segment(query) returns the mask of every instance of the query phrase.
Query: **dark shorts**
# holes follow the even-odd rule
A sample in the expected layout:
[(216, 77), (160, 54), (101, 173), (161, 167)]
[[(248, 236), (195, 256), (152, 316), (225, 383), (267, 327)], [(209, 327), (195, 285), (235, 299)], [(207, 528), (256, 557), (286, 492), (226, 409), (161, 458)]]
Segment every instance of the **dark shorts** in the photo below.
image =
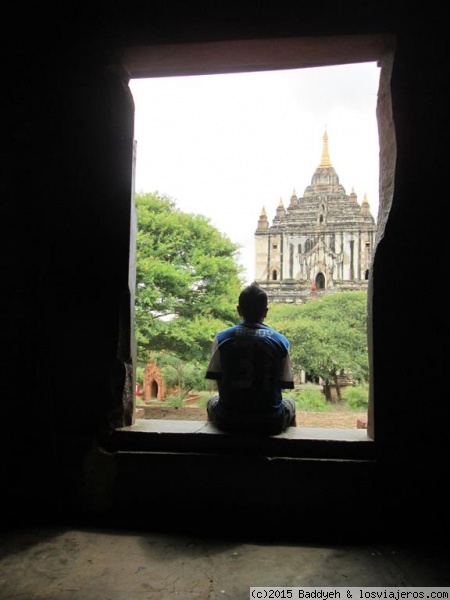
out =
[(276, 435), (283, 432), (288, 427), (295, 424), (296, 410), (295, 403), (291, 398), (283, 397), (282, 402), (282, 410), (272, 414), (257, 414), (249, 415), (224, 411), (220, 404), (218, 395), (210, 398), (207, 403), (207, 409), (208, 419), (220, 430), (229, 432), (250, 433), (256, 433), (266, 435)]

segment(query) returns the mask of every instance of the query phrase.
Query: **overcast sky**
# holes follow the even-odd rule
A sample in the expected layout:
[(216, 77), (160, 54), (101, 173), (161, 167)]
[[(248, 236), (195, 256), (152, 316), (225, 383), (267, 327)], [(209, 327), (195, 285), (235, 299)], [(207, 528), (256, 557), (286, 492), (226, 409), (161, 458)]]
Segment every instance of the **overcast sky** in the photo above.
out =
[(135, 138), (137, 142), (136, 175), (136, 192), (157, 192), (171, 197), (182, 211), (205, 215), (217, 228), (242, 247), (240, 261), (246, 271), (246, 282), (254, 280), (254, 233), (263, 206), (271, 224), (281, 197), (286, 208), (293, 191), (301, 198), (320, 162), (324, 131), (328, 132), (330, 160), (347, 194), (354, 188), (360, 204), (366, 193), (373, 216), (377, 219), (378, 203), (379, 144), (375, 112), (380, 70), (374, 63), (256, 73), (141, 79), (129, 81), (135, 104)]

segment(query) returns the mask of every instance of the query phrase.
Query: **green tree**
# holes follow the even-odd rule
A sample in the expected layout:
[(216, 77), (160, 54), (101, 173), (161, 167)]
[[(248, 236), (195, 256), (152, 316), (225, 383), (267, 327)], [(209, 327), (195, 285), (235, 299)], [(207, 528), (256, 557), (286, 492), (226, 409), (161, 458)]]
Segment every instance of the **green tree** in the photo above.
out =
[(205, 216), (181, 212), (172, 199), (154, 194), (136, 194), (137, 228), (135, 329), (138, 351), (138, 362), (146, 362), (151, 351), (164, 350), (182, 359), (190, 361), (203, 361), (208, 356), (214, 334), (219, 330), (236, 322), (236, 299), (242, 284), (240, 278), (242, 269), (237, 262), (238, 246), (213, 226)]
[(172, 395), (176, 395), (179, 400), (181, 406), (183, 401), (191, 391), (205, 390), (208, 384), (205, 378), (206, 364), (202, 363), (185, 361), (174, 355), (164, 351), (160, 351), (153, 355), (159, 367), (167, 387), (172, 391)]
[(327, 295), (302, 305), (272, 305), (268, 315), (268, 322), (286, 335), (290, 340), (293, 366), (297, 373), (302, 369), (313, 376), (317, 376), (325, 380), (326, 384), (334, 383), (339, 400), (342, 399), (339, 381), (339, 375), (343, 372), (347, 374), (351, 373), (358, 381), (367, 381), (368, 372), (367, 323), (367, 296), (365, 292), (344, 292)]

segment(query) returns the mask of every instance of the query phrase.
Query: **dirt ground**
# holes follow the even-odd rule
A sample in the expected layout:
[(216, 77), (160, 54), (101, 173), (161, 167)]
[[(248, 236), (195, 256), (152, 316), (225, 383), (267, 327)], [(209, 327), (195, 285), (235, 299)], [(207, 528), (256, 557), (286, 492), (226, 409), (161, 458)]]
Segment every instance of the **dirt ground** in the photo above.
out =
[[(340, 410), (330, 412), (297, 412), (297, 426), (311, 428), (365, 428), (367, 421), (367, 413), (363, 412), (358, 413)], [(176, 408), (172, 407), (149, 406), (145, 406), (140, 414), (140, 418), (153, 419), (190, 420), (206, 420), (206, 412), (205, 408), (189, 407)]]

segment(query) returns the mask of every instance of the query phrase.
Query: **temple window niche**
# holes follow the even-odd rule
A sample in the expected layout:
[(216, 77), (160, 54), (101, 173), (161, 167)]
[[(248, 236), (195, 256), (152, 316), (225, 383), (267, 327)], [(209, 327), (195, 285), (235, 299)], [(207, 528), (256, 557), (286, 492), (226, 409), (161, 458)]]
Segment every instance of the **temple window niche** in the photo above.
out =
[[(154, 78), (159, 79), (193, 75), (218, 74), (246, 71), (295, 69), (295, 56), (298, 55), (298, 66), (307, 64), (334, 68), (333, 65), (380, 61), (389, 46), (382, 36), (375, 36), (369, 45), (362, 35), (344, 46), (342, 63), (336, 61), (340, 53), (338, 39), (333, 42), (333, 52), (329, 53), (330, 64), (322, 58), (317, 63), (316, 45), (321, 40), (315, 40), (310, 49), (306, 40), (298, 39), (234, 42), (223, 42), (221, 52), (208, 52), (208, 44), (194, 44), (191, 52), (186, 52), (184, 45), (171, 48), (169, 53), (158, 47), (127, 49), (124, 63), (130, 75), (130, 87), (134, 98), (133, 79)], [(288, 252), (282, 252), (287, 240), (285, 235), (277, 235), (279, 242), (268, 246), (266, 238), (265, 253), (275, 250), (272, 260), (262, 259), (260, 263), (265, 270), (265, 280), (283, 284), (293, 280), (298, 290), (304, 283), (311, 292), (311, 275), (314, 279), (318, 272), (311, 269), (312, 260), (317, 256), (324, 257), (329, 249), (335, 254), (334, 278), (340, 273), (343, 280), (348, 278), (349, 263), (344, 254), (349, 250), (347, 232), (335, 226), (336, 239), (332, 245), (337, 248), (318, 248), (319, 238), (327, 245), (327, 235), (319, 236), (315, 225), (303, 234), (294, 236), (295, 245), (291, 244)], [(333, 173), (323, 173), (323, 177), (316, 182), (318, 186), (339, 185)], [(319, 191), (327, 199), (322, 206), (325, 210), (320, 213), (320, 226), (330, 220), (328, 196)], [(320, 290), (330, 276), (328, 263), (324, 264), (326, 279), (318, 282)], [(257, 221), (261, 205), (255, 205), (255, 220)], [(331, 40), (324, 39), (322, 49), (327, 48)], [(138, 158), (140, 152), (139, 139), (136, 135)], [(258, 200), (262, 204), (268, 201), (260, 195)], [(215, 202), (214, 206), (221, 207), (227, 203)], [(246, 213), (251, 213), (246, 197)], [(136, 189), (142, 189), (136, 176)], [(297, 182), (285, 182), (291, 188)], [(278, 188), (275, 198), (284, 192)], [(261, 55), (261, 43), (265, 48), (265, 53)], [(259, 279), (256, 273), (248, 279)], [(280, 247), (281, 255), (274, 260)], [(254, 231), (253, 221), (248, 230)], [(353, 247), (350, 254), (356, 253), (357, 249)], [(147, 110), (151, 111), (151, 102), (149, 101)], [(295, 144), (298, 148), (300, 142), (298, 137)], [(289, 65), (284, 64), (289, 55)], [(169, 195), (179, 196), (168, 190)], [(299, 255), (295, 257), (295, 246)], [(351, 264), (356, 261), (352, 255)], [(140, 167), (137, 160), (136, 171)], [(162, 194), (167, 191), (161, 187)], [(150, 395), (156, 394), (154, 388)], [(221, 222), (218, 217), (215, 222)], [(303, 162), (298, 160), (297, 165)]]

